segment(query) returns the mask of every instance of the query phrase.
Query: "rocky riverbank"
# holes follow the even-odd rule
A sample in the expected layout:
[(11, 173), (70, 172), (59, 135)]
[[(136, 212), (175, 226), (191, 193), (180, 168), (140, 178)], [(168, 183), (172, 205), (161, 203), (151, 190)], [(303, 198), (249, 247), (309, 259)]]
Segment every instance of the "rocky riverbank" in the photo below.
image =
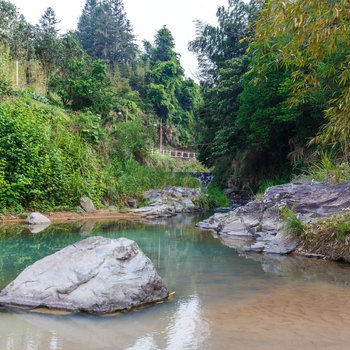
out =
[[(321, 249), (322, 240), (317, 240), (319, 244), (317, 247), (307, 244), (311, 233), (314, 237), (317, 232), (312, 233), (312, 229), (321, 220), (328, 222), (335, 215), (344, 216), (350, 209), (350, 187), (348, 183), (339, 184), (311, 183), (295, 183), (271, 187), (266, 192), (262, 199), (253, 201), (244, 206), (225, 214), (217, 214), (198, 224), (198, 228), (214, 230), (224, 244), (246, 251), (271, 254), (288, 254), (294, 252), (310, 256), (325, 257), (338, 260), (348, 256), (347, 237), (350, 231), (346, 232), (346, 224), (343, 234), (342, 254), (337, 255), (326, 249)], [(292, 220), (299, 225), (302, 231), (297, 234), (288, 228), (288, 220)], [(289, 217), (283, 219), (281, 214), (286, 208), (291, 213)], [(334, 235), (327, 240), (323, 237), (328, 246), (335, 246), (329, 244), (329, 239), (338, 240), (338, 235)]]
[(169, 187), (163, 190), (152, 190), (145, 193), (144, 197), (148, 205), (139, 209), (135, 209), (131, 212), (144, 215), (148, 218), (170, 217), (182, 213), (192, 213), (202, 211), (202, 208), (197, 203), (203, 194), (200, 188), (171, 187)]
[[(197, 204), (197, 199), (203, 195), (201, 189), (197, 188), (173, 187), (169, 187), (163, 190), (150, 190), (144, 194), (144, 198), (146, 206), (134, 209), (119, 209), (115, 207), (110, 207), (106, 209), (96, 209), (89, 198), (83, 196), (77, 211), (68, 211), (48, 212), (43, 214), (54, 224), (59, 224), (78, 221), (115, 220), (139, 220), (170, 217), (182, 213), (193, 213), (203, 210)], [(19, 224), (32, 223), (28, 221), (28, 213), (22, 214), (0, 214), (0, 223), (10, 223)]]

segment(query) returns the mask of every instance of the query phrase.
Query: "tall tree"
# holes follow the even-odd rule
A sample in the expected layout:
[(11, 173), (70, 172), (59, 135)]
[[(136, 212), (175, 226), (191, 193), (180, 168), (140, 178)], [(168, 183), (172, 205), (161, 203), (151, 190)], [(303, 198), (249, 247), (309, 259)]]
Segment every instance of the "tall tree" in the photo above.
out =
[(103, 0), (99, 1), (93, 0), (87, 0), (82, 14), (79, 20), (78, 27), (78, 35), (85, 50), (94, 58), (102, 59), (111, 66), (120, 65), (127, 65), (135, 60), (137, 52), (137, 48), (131, 25), (126, 16), (124, 9), (123, 1), (119, 0)]
[(246, 53), (248, 43), (246, 39), (250, 31), (250, 25), (257, 11), (255, 3), (248, 4), (241, 0), (230, 0), (227, 7), (223, 6), (218, 8), (217, 13), (218, 25), (214, 26), (197, 21), (197, 34), (195, 40), (190, 43), (189, 48), (197, 55), (199, 64), (201, 82), (204, 102), (200, 112), (204, 125), (200, 142), (200, 159), (210, 167), (216, 163), (225, 164), (225, 170), (221, 165), (217, 168), (221, 174), (231, 169), (232, 157), (232, 140), (236, 138), (234, 126), (239, 106), (239, 96), (243, 89), (241, 80), (243, 75), (248, 69), (248, 57)]
[(23, 59), (21, 60), (29, 61), (34, 58), (35, 54), (34, 44), (35, 32), (35, 28), (25, 20), (25, 18), (21, 15), (16, 22), (12, 29), (10, 38), (9, 42), (12, 55), (14, 59), (18, 60)]
[(45, 11), (41, 18), (40, 17), (39, 23), (41, 31), (46, 34), (51, 36), (56, 37), (59, 31), (58, 27), (57, 29), (57, 24), (61, 23), (60, 22), (56, 17), (55, 11), (54, 11), (52, 7), (48, 7)]
[(5, 41), (9, 40), (8, 39), (12, 29), (17, 19), (17, 10), (15, 6), (11, 3), (8, 1), (0, 0), (0, 40)]
[(57, 25), (59, 22), (56, 17), (54, 10), (50, 7), (45, 10), (45, 11), (41, 18), (37, 27), (36, 41), (35, 43), (36, 49), (36, 53), (40, 60), (48, 80), (54, 69), (60, 61), (60, 56), (61, 44), (58, 35), (58, 31)]
[(95, 25), (94, 16), (95, 11), (97, 6), (97, 0), (87, 0), (84, 7), (83, 11), (79, 19), (78, 26), (78, 36), (84, 48), (87, 52), (91, 54), (94, 42)]
[[(257, 23), (256, 36), (256, 43), (262, 47), (261, 54), (270, 57), (278, 66), (290, 69), (290, 75), (293, 82), (291, 105), (301, 105), (314, 90), (321, 90), (328, 94), (327, 107), (325, 111), (326, 121), (318, 136), (314, 139), (314, 143), (331, 147), (339, 153), (346, 161), (350, 163), (350, 139), (349, 132), (350, 124), (349, 120), (350, 106), (350, 77), (349, 73), (350, 61), (350, 45), (349, 40), (350, 32), (349, 1), (312, 0), (305, 2), (300, 0), (283, 2), (274, 0), (267, 3)], [(266, 62), (255, 65), (255, 70), (263, 78), (267, 67)]]
[(197, 34), (195, 39), (189, 45), (190, 50), (194, 52), (198, 58), (200, 73), (202, 80), (202, 84), (213, 85), (218, 82), (220, 69), (226, 65), (226, 61), (234, 58), (244, 56), (248, 43), (245, 39), (249, 36), (251, 29), (250, 25), (253, 21), (257, 13), (260, 6), (254, 0), (248, 4), (241, 0), (229, 0), (229, 6), (222, 6), (217, 9), (217, 15), (218, 26), (213, 26), (197, 20), (196, 27)]
[(157, 33), (155, 37), (154, 45), (148, 42), (145, 43), (145, 60), (149, 63), (147, 98), (160, 121), (160, 140), (163, 140), (163, 125), (167, 131), (164, 137), (166, 141), (174, 146), (187, 144), (191, 139), (193, 131), (194, 114), (199, 100), (199, 91), (193, 81), (185, 79), (184, 72), (179, 60), (178, 55), (174, 50), (175, 46), (175, 42), (171, 32), (168, 28), (164, 26)]

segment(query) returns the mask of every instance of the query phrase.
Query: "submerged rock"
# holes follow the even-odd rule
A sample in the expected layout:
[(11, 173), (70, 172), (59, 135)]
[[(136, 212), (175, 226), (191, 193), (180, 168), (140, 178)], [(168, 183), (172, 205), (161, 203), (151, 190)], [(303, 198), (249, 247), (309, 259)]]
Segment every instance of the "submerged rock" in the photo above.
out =
[(350, 186), (348, 183), (338, 184), (332, 184), (312, 182), (308, 183), (294, 183), (272, 187), (267, 190), (262, 200), (253, 201), (237, 209), (226, 214), (217, 214), (202, 222), (197, 225), (200, 229), (210, 229), (216, 231), (219, 235), (226, 236), (250, 236), (256, 241), (245, 250), (256, 252), (263, 252), (273, 254), (287, 254), (295, 250), (298, 244), (297, 237), (286, 233), (284, 224), (280, 217), (281, 208), (286, 207), (291, 208), (301, 221), (308, 223), (316, 221), (320, 218), (343, 213), (350, 209)]
[(91, 237), (63, 249), (38, 261), (26, 269), (0, 293), (0, 305), (10, 307), (21, 307), (36, 308), (41, 307), (64, 310), (74, 312), (84, 312), (101, 314), (130, 309), (145, 304), (152, 303), (164, 300), (169, 295), (166, 287), (149, 258), (146, 257), (135, 242), (125, 238), (116, 239), (109, 239), (101, 237)]
[(202, 210), (193, 202), (202, 194), (201, 189), (197, 188), (169, 187), (164, 190), (150, 190), (143, 196), (148, 203), (148, 206), (133, 210), (134, 212), (143, 214), (149, 217), (169, 217), (174, 216), (179, 213), (191, 213)]

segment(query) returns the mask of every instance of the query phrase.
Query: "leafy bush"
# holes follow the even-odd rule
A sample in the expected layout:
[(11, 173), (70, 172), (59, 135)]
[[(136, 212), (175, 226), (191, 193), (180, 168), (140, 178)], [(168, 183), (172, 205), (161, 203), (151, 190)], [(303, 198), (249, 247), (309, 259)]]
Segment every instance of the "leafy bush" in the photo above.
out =
[(230, 204), (229, 203), (227, 196), (216, 186), (211, 184), (208, 187), (204, 192), (203, 194), (194, 199), (194, 204), (206, 210), (221, 207), (226, 207)]
[(133, 159), (141, 163), (145, 163), (146, 160), (150, 155), (153, 144), (153, 129), (144, 125), (141, 121), (128, 121), (126, 122), (120, 122), (115, 125), (113, 135), (114, 140), (113, 145), (114, 155), (115, 161), (122, 162), (129, 159)]
[(100, 60), (88, 60), (73, 58), (68, 62), (66, 67), (51, 78), (50, 85), (50, 89), (58, 94), (65, 105), (70, 107), (75, 110), (80, 110), (86, 108), (90, 108), (96, 112), (106, 116), (112, 108), (112, 97), (110, 81), (108, 80), (106, 67)]
[(0, 180), (1, 184), (0, 197), (1, 208), (15, 206), (19, 204), (27, 208), (50, 208), (63, 205), (73, 207), (81, 195), (89, 195), (96, 203), (103, 197), (111, 177), (108, 169), (91, 145), (86, 143), (78, 133), (71, 132), (71, 122), (69, 116), (56, 109), (22, 97), (17, 99), (8, 98), (0, 102)]
[(210, 208), (226, 207), (230, 204), (229, 203), (227, 196), (222, 192), (222, 190), (214, 185), (210, 184), (205, 192), (208, 196), (209, 200), (209, 204)]

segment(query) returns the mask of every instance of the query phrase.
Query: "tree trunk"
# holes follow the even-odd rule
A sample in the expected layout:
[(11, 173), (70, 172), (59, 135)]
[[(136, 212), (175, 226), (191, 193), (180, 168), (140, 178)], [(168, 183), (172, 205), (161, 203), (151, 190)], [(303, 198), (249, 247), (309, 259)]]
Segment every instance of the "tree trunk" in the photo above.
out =
[(163, 123), (161, 118), (160, 121), (160, 133), (159, 131), (160, 135), (160, 153), (162, 153), (163, 145)]
[(19, 62), (20, 61), (16, 60), (16, 87), (20, 86), (19, 85)]

